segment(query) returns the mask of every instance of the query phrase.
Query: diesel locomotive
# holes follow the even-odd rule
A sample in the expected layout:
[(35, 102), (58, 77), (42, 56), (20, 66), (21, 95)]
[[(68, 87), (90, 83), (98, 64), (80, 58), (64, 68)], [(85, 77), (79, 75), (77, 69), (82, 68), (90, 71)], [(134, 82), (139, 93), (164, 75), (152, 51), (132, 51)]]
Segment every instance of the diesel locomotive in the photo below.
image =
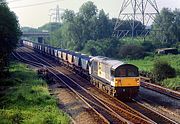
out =
[(77, 73), (83, 77), (88, 79), (95, 86), (109, 94), (116, 97), (121, 98), (131, 98), (137, 96), (140, 84), (139, 72), (137, 67), (134, 65), (125, 63), (121, 61), (101, 56), (87, 56), (87, 55), (71, 51), (64, 49), (55, 48), (48, 45), (38, 43), (30, 42), (32, 41), (23, 40), (22, 43), (23, 45), (35, 50), (36, 51), (43, 54), (51, 57), (62, 64), (62, 65), (67, 66)]

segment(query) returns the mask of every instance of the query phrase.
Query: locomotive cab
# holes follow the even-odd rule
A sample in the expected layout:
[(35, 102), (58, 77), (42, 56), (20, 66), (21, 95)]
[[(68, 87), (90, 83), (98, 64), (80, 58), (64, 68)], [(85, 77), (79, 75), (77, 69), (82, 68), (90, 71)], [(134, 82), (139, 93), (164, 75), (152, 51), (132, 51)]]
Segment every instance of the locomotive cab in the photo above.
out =
[(115, 96), (119, 96), (122, 97), (126, 96), (133, 97), (137, 96), (140, 84), (139, 73), (138, 68), (136, 66), (129, 64), (123, 64), (119, 66), (114, 68), (114, 70), (112, 66), (111, 74), (113, 78), (114, 77), (113, 83), (114, 83), (116, 94), (115, 92)]

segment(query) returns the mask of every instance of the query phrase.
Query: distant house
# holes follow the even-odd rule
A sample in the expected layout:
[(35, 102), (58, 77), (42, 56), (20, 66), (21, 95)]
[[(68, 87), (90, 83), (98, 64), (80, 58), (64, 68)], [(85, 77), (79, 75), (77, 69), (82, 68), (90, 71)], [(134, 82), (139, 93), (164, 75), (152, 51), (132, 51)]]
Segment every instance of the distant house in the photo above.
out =
[(159, 54), (178, 54), (178, 49), (174, 48), (162, 48), (160, 49), (156, 49), (156, 53)]

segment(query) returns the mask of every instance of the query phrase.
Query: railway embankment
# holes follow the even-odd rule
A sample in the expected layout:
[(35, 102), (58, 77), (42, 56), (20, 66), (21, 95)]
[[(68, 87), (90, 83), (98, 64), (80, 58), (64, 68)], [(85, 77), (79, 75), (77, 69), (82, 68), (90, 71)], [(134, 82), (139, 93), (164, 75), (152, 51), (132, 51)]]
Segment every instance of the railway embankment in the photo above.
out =
[(50, 95), (46, 81), (42, 80), (36, 73), (36, 72), (31, 69), (27, 68), (27, 66), (16, 62), (12, 62), (9, 71), (10, 76), (8, 78), (0, 80), (0, 116), (0, 123), (61, 123), (65, 124), (70, 122), (69, 118), (62, 110), (58, 109), (57, 102), (55, 98), (54, 97)]
[[(144, 75), (148, 75), (145, 77), (152, 77), (153, 74), (152, 71), (153, 70), (155, 61), (159, 60), (167, 62), (170, 66), (174, 68), (176, 73), (176, 76), (172, 78), (167, 78), (163, 80), (158, 82), (156, 81), (155, 80), (156, 83), (155, 84), (160, 86), (174, 90), (178, 92), (180, 92), (180, 62), (179, 64), (180, 60), (180, 54), (176, 55), (157, 55), (145, 57), (144, 59), (134, 60), (128, 60), (128, 62), (137, 66), (142, 72), (146, 72), (147, 73)], [(154, 83), (154, 81), (152, 82), (150, 83)]]

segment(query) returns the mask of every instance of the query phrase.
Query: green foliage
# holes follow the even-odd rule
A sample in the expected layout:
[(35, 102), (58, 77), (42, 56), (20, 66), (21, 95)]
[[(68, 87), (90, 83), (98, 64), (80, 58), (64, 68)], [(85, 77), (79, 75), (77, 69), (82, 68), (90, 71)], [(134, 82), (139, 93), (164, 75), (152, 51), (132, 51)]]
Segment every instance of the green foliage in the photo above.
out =
[(140, 68), (140, 70), (147, 71), (147, 72), (151, 72), (153, 68), (154, 61), (158, 60), (159, 59), (164, 61), (168, 61), (171, 66), (176, 69), (177, 76), (178, 75), (180, 75), (180, 55), (154, 55), (156, 56), (151, 55), (153, 56), (148, 56), (143, 59), (135, 60), (128, 60), (128, 63), (134, 64)]
[(92, 18), (92, 17), (96, 15), (97, 11), (97, 7), (95, 6), (93, 2), (89, 1), (85, 3), (80, 7), (79, 12), (79, 13), (83, 18), (83, 19), (87, 21)]
[(99, 43), (99, 42), (91, 40), (90, 40), (88, 41), (87, 42), (84, 48), (83, 52), (93, 56), (99, 55), (103, 56), (104, 55), (104, 51), (102, 47), (101, 48), (102, 44)]
[(163, 61), (167, 61), (171, 67), (172, 66), (175, 69), (177, 77), (173, 78), (168, 78), (160, 82), (159, 83), (164, 86), (172, 89), (179, 89), (180, 85), (179, 79), (180, 75), (180, 55), (164, 55), (158, 56), (160, 55), (156, 55), (154, 56), (150, 56), (143, 58), (145, 59), (133, 60), (128, 60), (128, 63), (136, 65), (141, 71), (152, 72), (154, 63), (154, 61), (161, 60)]
[[(58, 109), (56, 100), (54, 97), (50, 96), (46, 82), (39, 78), (37, 74), (33, 71), (27, 68), (25, 65), (21, 64), (13, 63), (10, 68), (11, 77), (9, 77), (9, 82), (11, 81), (14, 83), (9, 85), (12, 87), (6, 90), (6, 94), (0, 98), (1, 103), (0, 104), (0, 123), (10, 124), (13, 123), (39, 123), (37, 124), (51, 123), (56, 124), (61, 123), (65, 124), (69, 123), (69, 120), (67, 116), (61, 111)], [(6, 80), (1, 80), (0, 85), (0, 86), (6, 83)]]
[(161, 85), (162, 85), (168, 88), (172, 88), (171, 89), (180, 91), (180, 77), (178, 76), (174, 78), (169, 78), (162, 81), (161, 80)]
[(66, 10), (65, 11), (62, 17), (63, 22), (62, 23), (62, 27), (59, 28), (59, 30), (53, 31), (52, 36), (52, 40), (47, 42), (55, 46), (61, 46), (59, 47), (77, 51), (81, 51), (85, 49), (85, 44), (87, 47), (86, 43), (90, 40), (97, 41), (99, 41), (99, 39), (103, 39), (111, 37), (113, 27), (111, 22), (107, 14), (102, 10), (98, 11), (97, 7), (95, 6), (93, 2), (89, 1), (88, 1), (81, 6), (78, 13), (74, 13), (74, 11)]
[(175, 69), (170, 66), (166, 61), (159, 60), (155, 61), (155, 62), (153, 66), (153, 72), (154, 76), (157, 81), (161, 81), (168, 78), (172, 78), (176, 76), (176, 74)]
[(75, 15), (74, 11), (70, 10), (65, 10), (65, 11), (62, 16), (63, 23), (64, 22), (73, 22)]
[(133, 39), (130, 37), (126, 37), (122, 39), (121, 40), (120, 42), (124, 43), (122, 44), (132, 45), (136, 45), (141, 46), (141, 45), (144, 41), (143, 42), (143, 38), (139, 37), (137, 37)]
[[(157, 16), (155, 21), (152, 26), (152, 29), (157, 30), (161, 30), (163, 26), (164, 31), (153, 33), (155, 32), (151, 32), (145, 39), (141, 35), (137, 33), (139, 30), (143, 30), (145, 27), (141, 22), (135, 21), (135, 25), (137, 25), (135, 30), (136, 34), (134, 39), (131, 38), (132, 32), (129, 32), (128, 37), (123, 38), (118, 40), (111, 37), (113, 33), (114, 28), (117, 18), (109, 19), (109, 16), (102, 10), (98, 10), (97, 6), (93, 2), (89, 1), (82, 5), (77, 13), (71, 10), (65, 10), (65, 11), (62, 17), (62, 24), (55, 24), (51, 34), (51, 40), (49, 40), (45, 43), (62, 48), (77, 51), (81, 51), (90, 55), (100, 55), (123, 59), (125, 58), (138, 59), (148, 55), (152, 55), (156, 48), (165, 47), (175, 47), (179, 49), (179, 44), (180, 38), (178, 34), (180, 30), (179, 27), (180, 19), (179, 21), (180, 12), (177, 8), (175, 11), (168, 10), (170, 9), (165, 8), (161, 11), (160, 16)], [(118, 28), (122, 30), (127, 30), (131, 29), (132, 21), (122, 20), (125, 22)], [(47, 24), (37, 29), (42, 29), (49, 30), (50, 24)], [(155, 37), (157, 36), (164, 36), (163, 42), (160, 37)], [(157, 23), (155, 22), (160, 22), (161, 24)]]
[(86, 53), (90, 55), (96, 56), (100, 55), (102, 56), (106, 56), (110, 57), (117, 58), (118, 50), (118, 49), (120, 45), (118, 42), (118, 40), (114, 39), (113, 39), (107, 38), (109, 39), (105, 39), (97, 40), (98, 41), (91, 40), (87, 41), (87, 43), (85, 45), (84, 49), (81, 51), (84, 53)]
[(119, 56), (122, 58), (128, 58), (132, 59), (143, 58), (144, 56), (144, 51), (142, 47), (141, 46), (133, 45), (124, 45), (122, 46), (121, 47), (119, 52)]
[(14, 12), (10, 11), (10, 10), (6, 3), (1, 1), (5, 1), (4, 0), (0, 0), (0, 48), (1, 46), (0, 53), (0, 72), (4, 69), (5, 65), (6, 67), (8, 63), (8, 57), (12, 51), (16, 46), (20, 37), (21, 33), (19, 24), (16, 16)]
[(153, 30), (160, 30), (160, 32), (152, 33), (151, 32), (152, 38), (154, 42), (153, 42), (157, 48), (162, 47), (171, 47), (172, 45), (177, 43), (180, 39), (179, 33), (180, 28), (179, 23), (180, 25), (180, 10), (178, 9), (174, 10), (176, 11), (171, 11), (171, 10), (167, 8), (163, 8), (160, 13), (160, 16), (157, 16), (154, 22), (153, 26)]

